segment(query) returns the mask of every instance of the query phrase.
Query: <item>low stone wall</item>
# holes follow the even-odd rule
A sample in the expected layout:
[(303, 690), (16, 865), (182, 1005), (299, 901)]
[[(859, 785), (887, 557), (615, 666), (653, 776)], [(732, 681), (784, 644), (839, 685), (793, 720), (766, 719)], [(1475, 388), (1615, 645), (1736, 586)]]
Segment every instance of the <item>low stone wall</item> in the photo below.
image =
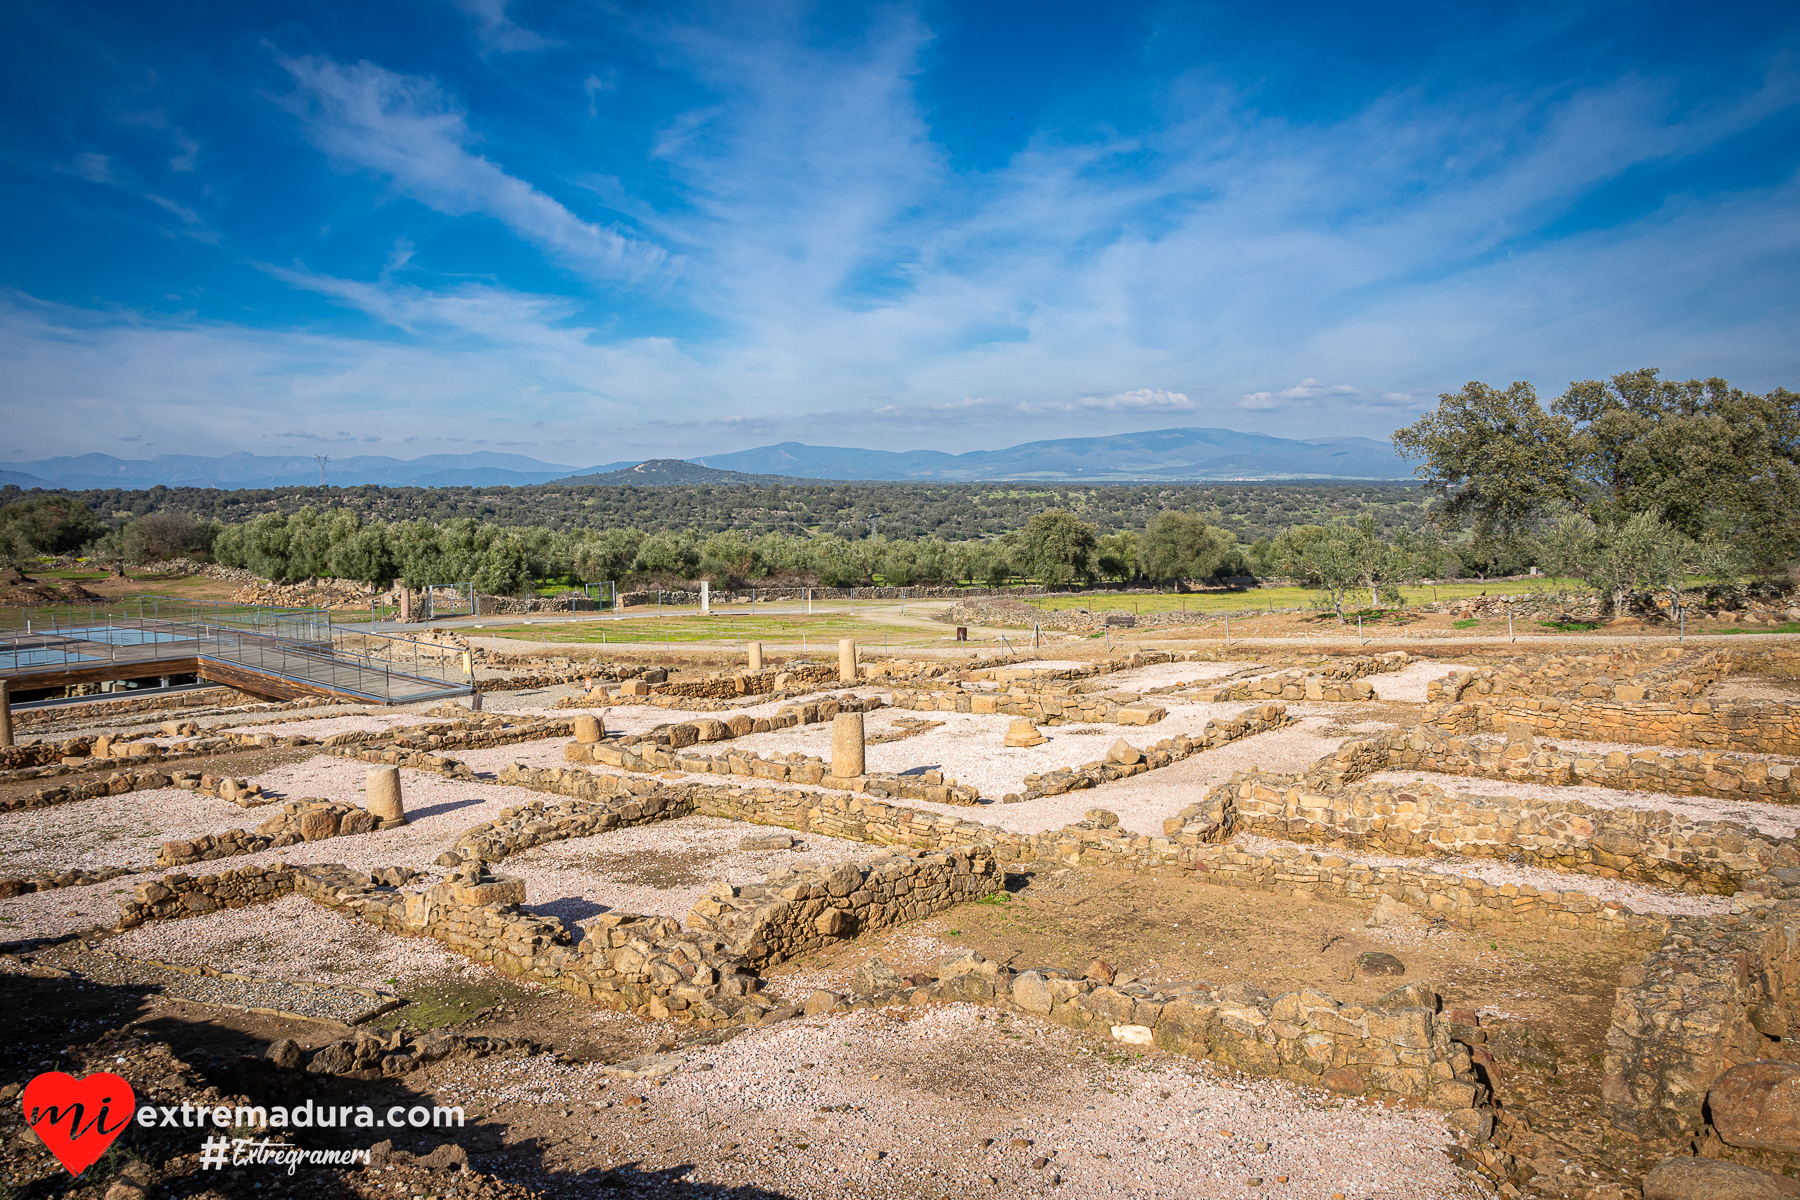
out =
[(1343, 702), (1375, 700), (1377, 696), (1374, 686), (1366, 682), (1367, 677), (1402, 670), (1416, 660), (1404, 650), (1384, 654), (1347, 657), (1314, 667), (1244, 680), (1216, 690), (1204, 698), (1216, 702), (1263, 699), (1303, 700), (1318, 702)]
[(978, 845), (954, 852), (888, 851), (861, 862), (840, 864), (828, 870), (796, 869), (770, 876), (763, 885), (737, 886), (719, 884), (693, 908), (687, 928), (719, 935), (741, 961), (756, 971), (822, 948), (836, 940), (899, 925), (1004, 890), (1004, 874), (990, 847)]
[(135, 868), (114, 868), (96, 869), (77, 868), (50, 875), (32, 876), (0, 879), (0, 899), (69, 887), (88, 886), (135, 873)]
[(55, 706), (51, 708), (14, 710), (15, 729), (19, 731), (68, 723), (74, 720), (90, 723), (120, 720), (142, 714), (197, 708), (218, 708), (268, 704), (265, 699), (223, 685), (131, 699), (111, 699), (100, 696), (78, 705)]
[(1668, 703), (1504, 698), (1497, 700), (1441, 705), (1426, 709), (1426, 724), (1450, 736), (1466, 736), (1478, 733), (1505, 733), (1510, 724), (1521, 724), (1539, 737), (1795, 756), (1800, 754), (1800, 705), (1781, 703), (1728, 703), (1686, 699)]
[(356, 804), (315, 799), (303, 799), (284, 803), (279, 812), (259, 824), (253, 833), (240, 829), (163, 843), (154, 862), (160, 870), (339, 836), (347, 836), (372, 832), (380, 827), (379, 819)]
[(1226, 814), (1211, 835), (1220, 838), (1236, 830), (1293, 841), (1400, 854), (1439, 852), (1521, 861), (1530, 865), (1609, 878), (1622, 878), (1685, 890), (1729, 895), (1775, 867), (1800, 867), (1800, 841), (1767, 836), (1739, 823), (1678, 817), (1666, 811), (1601, 808), (1553, 797), (1526, 799), (1449, 792), (1432, 784), (1356, 785), (1329, 792), (1314, 789), (1300, 776), (1241, 771), (1213, 792), (1198, 819), (1214, 826), (1218, 810)]
[(284, 863), (265, 866), (250, 866), (217, 874), (196, 877), (178, 873), (138, 884), (130, 901), (120, 901), (120, 929), (134, 928), (148, 921), (200, 915), (221, 908), (240, 908), (250, 904), (271, 900), (294, 891), (294, 871)]
[(1694, 795), (1777, 803), (1800, 803), (1800, 778), (1795, 777), (1797, 765), (1723, 752), (1677, 754), (1643, 751), (1585, 755), (1539, 744), (1533, 737), (1488, 740), (1445, 736), (1429, 726), (1346, 745), (1320, 765), (1345, 781), (1358, 777), (1356, 763), (1374, 764), (1378, 757), (1369, 753), (1372, 744), (1386, 751), (1373, 770), (1415, 770), (1556, 786), (1591, 786), (1674, 795)]
[(1786, 901), (1745, 914), (1707, 920), (1683, 918), (1672, 921), (1660, 945), (1642, 963), (1622, 974), (1606, 1039), (1601, 1090), (1608, 1118), (1614, 1126), (1642, 1138), (1680, 1138), (1698, 1133), (1706, 1123), (1705, 1102), (1711, 1085), (1732, 1065), (1758, 1059), (1792, 1059), (1792, 1037), (1800, 1031), (1800, 902)]
[(1141, 726), (1155, 724), (1167, 716), (1166, 708), (1144, 702), (1138, 697), (1122, 698), (1080, 695), (1071, 688), (1028, 690), (1016, 685), (1007, 692), (967, 692), (956, 686), (939, 691), (894, 690), (893, 706), (915, 711), (952, 712), (1004, 715), (1028, 719), (1037, 724), (1052, 725), (1100, 723)]

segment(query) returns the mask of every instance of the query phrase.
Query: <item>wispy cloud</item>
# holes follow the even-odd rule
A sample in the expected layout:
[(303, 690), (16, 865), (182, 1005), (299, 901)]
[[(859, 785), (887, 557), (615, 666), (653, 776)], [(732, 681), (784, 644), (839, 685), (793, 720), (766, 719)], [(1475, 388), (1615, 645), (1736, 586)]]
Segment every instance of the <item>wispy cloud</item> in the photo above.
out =
[(484, 50), (506, 53), (531, 52), (559, 45), (559, 41), (522, 28), (507, 15), (507, 0), (456, 0), (457, 6), (474, 19)]
[(298, 88), (290, 105), (303, 119), (307, 134), (322, 150), (344, 163), (369, 170), (387, 178), (399, 192), (450, 216), (482, 215), (493, 218), (570, 269), (594, 280), (638, 282), (670, 266), (665, 250), (580, 219), (565, 206), (468, 147), (476, 140), (462, 108), (432, 80), (396, 73), (365, 61), (348, 66), (320, 56), (281, 59)]

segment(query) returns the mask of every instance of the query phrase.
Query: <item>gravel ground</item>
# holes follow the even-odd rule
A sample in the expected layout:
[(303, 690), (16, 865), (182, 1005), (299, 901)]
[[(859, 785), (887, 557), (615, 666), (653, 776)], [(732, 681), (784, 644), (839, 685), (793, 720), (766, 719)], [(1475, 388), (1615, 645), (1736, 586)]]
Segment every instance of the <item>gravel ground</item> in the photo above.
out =
[(1791, 837), (1800, 832), (1800, 806), (1698, 796), (1678, 796), (1655, 792), (1614, 789), (1592, 786), (1549, 786), (1450, 774), (1386, 771), (1373, 775), (1365, 782), (1400, 786), (1423, 781), (1450, 790), (1482, 795), (1536, 799), (1547, 805), (1576, 801), (1598, 807), (1671, 812), (1679, 816), (1703, 820), (1727, 820), (1741, 822), (1772, 836)]
[[(1338, 855), (1353, 862), (1373, 866), (1410, 868), (1479, 879), (1494, 886), (1529, 885), (1541, 891), (1579, 892), (1603, 901), (1617, 900), (1637, 912), (1694, 915), (1720, 914), (1730, 911), (1729, 897), (1693, 894), (1603, 877), (1510, 864), (1501, 860), (1450, 855), (1408, 857), (1371, 854), (1358, 851), (1313, 846), (1305, 848), (1317, 853)], [(1295, 844), (1241, 833), (1232, 840), (1248, 852), (1267, 855)]]
[(1426, 700), (1426, 688), (1430, 682), (1467, 668), (1468, 664), (1442, 660), (1428, 660), (1412, 663), (1399, 671), (1367, 677), (1379, 700), (1423, 704)]
[(1110, 690), (1141, 692), (1148, 689), (1220, 679), (1233, 673), (1257, 665), (1251, 661), (1161, 663), (1100, 676), (1084, 682), (1102, 684)]
[(1800, 683), (1764, 676), (1729, 677), (1714, 685), (1706, 693), (1707, 699), (1728, 702), (1773, 702), (1800, 703)]
[(1284, 1082), (1241, 1078), (1210, 1065), (1153, 1053), (1145, 1057), (1042, 1021), (954, 1006), (795, 1020), (687, 1054), (685, 1063), (659, 1087), (613, 1080), (598, 1065), (562, 1066), (547, 1057), (448, 1065), (433, 1075), (440, 1103), (497, 1108), (563, 1104), (593, 1107), (592, 1141), (563, 1145), (546, 1167), (594, 1162), (634, 1163), (696, 1185), (755, 1185), (761, 1192), (810, 1200), (869, 1194), (974, 1194), (1184, 1198), (1246, 1194), (1384, 1196), (1429, 1199), (1470, 1195), (1442, 1150), (1451, 1141), (1439, 1115), (1344, 1101)]
[[(385, 865), (425, 866), (471, 826), (496, 817), (501, 809), (546, 797), (499, 785), (466, 783), (403, 768), (401, 781), (410, 822), (401, 828), (296, 845), (184, 869), (184, 873), (231, 869), (283, 860), (295, 863), (336, 862), (362, 871)], [(86, 887), (61, 889), (0, 900), (0, 936), (7, 939), (49, 936), (118, 922), (117, 899), (130, 893), (129, 880), (116, 880)], [(277, 780), (288, 795), (360, 802), (367, 764), (322, 755), (262, 776)], [(187, 791), (168, 789), (135, 793), (121, 799), (139, 799), (148, 811), (167, 800), (191, 796)], [(260, 812), (242, 809), (227, 826), (253, 826)], [(95, 800), (57, 807), (62, 810), (80, 810)]]
[(342, 916), (301, 897), (287, 896), (264, 905), (214, 912), (197, 917), (147, 924), (106, 941), (105, 948), (113, 953), (192, 966), (210, 965), (222, 970), (259, 977), (331, 985), (353, 985), (388, 990), (393, 981), (447, 972), (477, 973), (483, 970), (429, 938), (402, 938)]
[(812, 834), (799, 836), (799, 848), (785, 851), (742, 851), (737, 844), (746, 835), (782, 832), (723, 819), (697, 816), (615, 831), (597, 839), (579, 839), (531, 849), (509, 858), (501, 870), (525, 879), (528, 909), (574, 922), (611, 910), (685, 918), (714, 882), (723, 881), (739, 885), (762, 882), (770, 873), (796, 866), (826, 866), (849, 859), (866, 858), (877, 849), (864, 843)]
[(17, 877), (56, 872), (75, 867), (149, 867), (163, 842), (252, 826), (275, 810), (244, 809), (195, 790), (170, 788), (128, 793), (0, 814), (0, 875)]
[[(382, 1003), (378, 1000), (333, 986), (313, 986), (277, 979), (242, 980), (192, 975), (138, 959), (59, 948), (34, 956), (35, 963), (71, 970), (88, 979), (112, 986), (152, 986), (164, 996), (231, 1007), (268, 1009), (320, 1019), (348, 1023)], [(17, 960), (0, 959), (0, 974), (23, 971)]]

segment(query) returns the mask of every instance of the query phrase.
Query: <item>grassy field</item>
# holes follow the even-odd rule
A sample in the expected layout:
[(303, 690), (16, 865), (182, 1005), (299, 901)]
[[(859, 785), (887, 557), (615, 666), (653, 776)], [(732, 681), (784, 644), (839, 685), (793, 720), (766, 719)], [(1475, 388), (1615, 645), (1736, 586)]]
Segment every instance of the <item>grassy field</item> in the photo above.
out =
[(480, 629), (483, 635), (544, 642), (589, 644), (616, 643), (739, 643), (754, 641), (775, 644), (834, 646), (839, 638), (854, 637), (864, 645), (885, 644), (897, 645), (936, 641), (952, 635), (948, 627), (941, 634), (907, 625), (890, 625), (862, 620), (846, 613), (824, 613), (815, 615), (645, 617), (614, 621), (578, 622), (562, 621), (490, 626)]
[[(1231, 613), (1276, 610), (1315, 609), (1321, 606), (1319, 590), (1296, 587), (1275, 587), (1222, 592), (1147, 594), (1094, 593), (1048, 596), (1027, 601), (1035, 606), (1052, 612), (1076, 607), (1097, 611), (1117, 610), (1146, 613), (1179, 611)], [(1477, 580), (1402, 589), (1406, 604), (1423, 604), (1438, 599), (1462, 599), (1486, 594), (1523, 594), (1582, 588), (1576, 581), (1545, 578), (1529, 581), (1485, 582)], [(1363, 607), (1368, 603), (1367, 589), (1359, 589), (1346, 597), (1346, 610)]]

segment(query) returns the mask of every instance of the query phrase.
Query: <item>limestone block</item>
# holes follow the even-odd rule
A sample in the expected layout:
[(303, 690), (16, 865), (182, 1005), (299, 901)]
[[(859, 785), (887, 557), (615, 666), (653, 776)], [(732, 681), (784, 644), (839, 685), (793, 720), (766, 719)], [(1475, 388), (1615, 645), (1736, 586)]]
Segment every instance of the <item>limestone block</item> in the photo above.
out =
[(1053, 1003), (1050, 991), (1043, 976), (1036, 972), (1028, 971), (1015, 978), (1012, 985), (1012, 1000), (1023, 1010), (1041, 1015), (1049, 1015)]
[(377, 766), (369, 769), (366, 776), (365, 808), (386, 828), (405, 823), (406, 816), (403, 804), (399, 769), (395, 766)]
[(1790, 1154), (1800, 1153), (1800, 1065), (1775, 1061), (1755, 1061), (1730, 1068), (1712, 1086), (1708, 1099), (1715, 1127), (1728, 1146), (1779, 1151)]
[(452, 884), (449, 888), (451, 899), (457, 904), (475, 907), (491, 905), (522, 905), (525, 901), (525, 884), (523, 878), (497, 876), (479, 883), (467, 884)]
[(1645, 1200), (1792, 1200), (1800, 1197), (1800, 1182), (1726, 1161), (1684, 1156), (1666, 1159), (1645, 1176), (1642, 1187)]
[(630, 697), (644, 697), (648, 695), (648, 684), (642, 679), (626, 680), (619, 686), (619, 695)]
[(1031, 720), (1024, 718), (1017, 718), (1011, 721), (1003, 743), (1005, 747), (1018, 748), (1028, 748), (1042, 744), (1050, 740), (1042, 734)]
[(852, 919), (844, 910), (832, 908), (820, 914), (813, 923), (818, 933), (829, 938), (846, 934), (851, 927)]
[(1153, 1031), (1148, 1027), (1140, 1025), (1116, 1025), (1111, 1027), (1111, 1034), (1115, 1040), (1131, 1045), (1151, 1045), (1154, 1041)]
[(1117, 740), (1109, 750), (1105, 761), (1126, 765), (1132, 765), (1142, 761), (1144, 757), (1143, 753), (1121, 738)]
[(603, 724), (598, 717), (590, 714), (582, 714), (575, 717), (572, 724), (575, 741), (584, 744), (598, 742), (604, 734)]
[(865, 771), (865, 734), (863, 713), (840, 713), (833, 718), (831, 749), (831, 774), (838, 778), (849, 778), (863, 775)]
[(324, 808), (315, 808), (301, 813), (299, 819), (299, 831), (303, 840), (310, 842), (335, 836), (338, 831), (339, 816), (335, 811)]

